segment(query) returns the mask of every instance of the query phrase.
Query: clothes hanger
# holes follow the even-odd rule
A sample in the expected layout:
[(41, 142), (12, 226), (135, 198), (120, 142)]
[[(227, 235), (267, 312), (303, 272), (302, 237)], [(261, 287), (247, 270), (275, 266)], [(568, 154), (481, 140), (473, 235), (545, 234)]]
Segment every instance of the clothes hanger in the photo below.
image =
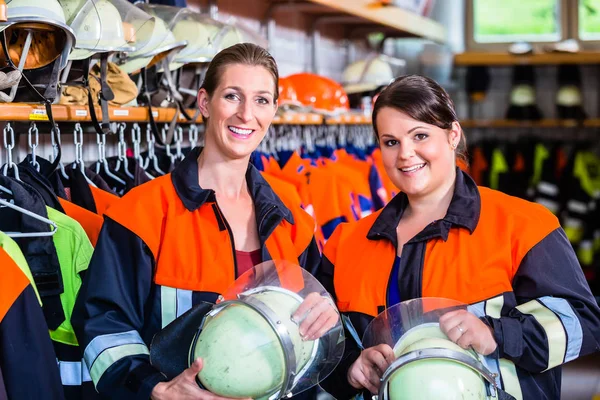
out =
[(109, 177), (121, 185), (126, 186), (126, 182), (122, 179), (110, 171), (106, 157), (106, 135), (104, 134), (96, 133), (98, 149), (98, 160), (95, 165), (96, 165), (96, 173), (100, 174), (101, 166), (104, 173)]
[(161, 131), (161, 137), (164, 144), (165, 150), (166, 153), (170, 160), (171, 164), (169, 167), (171, 169), (175, 164), (176, 159), (174, 154), (171, 153), (171, 146), (167, 139), (167, 133), (169, 129), (169, 125), (165, 124)]
[(142, 158), (140, 147), (141, 147), (141, 129), (138, 123), (134, 123), (131, 130), (131, 135), (133, 147), (134, 159), (136, 159), (139, 166), (143, 169), (146, 176), (151, 180), (155, 178), (155, 177), (148, 173), (147, 170), (149, 163), (149, 159), (144, 160), (143, 156)]
[[(53, 236), (56, 232), (58, 228), (56, 223), (44, 217), (18, 206), (13, 204), (10, 202), (0, 198), (0, 208), (5, 207), (10, 208), (28, 216), (37, 220), (49, 224), (52, 230), (45, 232), (3, 232), (8, 236), (12, 238), (39, 237)], [(12, 195), (12, 191), (11, 191), (0, 184), (0, 191)]]

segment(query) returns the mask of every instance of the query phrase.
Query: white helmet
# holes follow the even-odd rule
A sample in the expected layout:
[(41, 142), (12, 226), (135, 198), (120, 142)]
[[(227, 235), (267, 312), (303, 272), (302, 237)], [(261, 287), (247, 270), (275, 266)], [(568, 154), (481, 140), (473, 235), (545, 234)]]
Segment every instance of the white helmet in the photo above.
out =
[(491, 356), (485, 357), (472, 350), (465, 350), (450, 340), (440, 328), (439, 318), (448, 312), (467, 309), (466, 305), (453, 300), (440, 298), (420, 298), (403, 302), (389, 308), (379, 315), (368, 325), (363, 337), (363, 344), (365, 348), (385, 343), (391, 346), (396, 359), (383, 374), (379, 395), (379, 400), (426, 400), (430, 399), (447, 400), (465, 399), (472, 400), (497, 400), (499, 392), (499, 377), (489, 369), (491, 365), (497, 365), (498, 360)]
[(155, 19), (125, 0), (59, 0), (65, 12), (68, 23), (75, 32), (77, 43), (69, 58), (71, 60), (80, 60), (88, 58), (96, 53), (115, 52), (131, 52), (146, 45), (154, 28)]
[(383, 86), (387, 85), (393, 81), (394, 75), (390, 64), (378, 57), (372, 57), (367, 59), (358, 61), (351, 64), (344, 70), (343, 77), (343, 85), (345, 90), (348, 94), (371, 91)]
[(295, 395), (314, 386), (329, 375), (340, 361), (344, 347), (343, 327), (340, 321), (328, 332), (317, 340), (303, 340), (299, 333), (299, 322), (292, 320), (292, 316), (308, 294), (316, 292), (333, 302), (323, 287), (308, 272), (297, 265), (284, 261), (270, 261), (258, 265), (238, 278), (211, 309), (205, 308), (201, 323), (195, 313), (204, 306), (199, 305), (173, 322), (156, 336), (151, 346), (150, 362), (168, 377), (175, 376), (188, 367), (198, 356), (204, 360), (204, 366), (198, 375), (198, 380), (205, 389), (224, 397), (250, 397), (256, 399), (279, 399)]
[(168, 57), (181, 50), (187, 45), (187, 40), (177, 39), (169, 27), (169, 21), (163, 20), (160, 16), (161, 9), (168, 6), (153, 5), (141, 3), (136, 5), (142, 10), (155, 18), (155, 24), (152, 32), (144, 32), (144, 39), (147, 45), (138, 47), (132, 52), (127, 53), (121, 64), (119, 65), (121, 69), (130, 74), (134, 73), (145, 67), (149, 67), (156, 64), (166, 57)]

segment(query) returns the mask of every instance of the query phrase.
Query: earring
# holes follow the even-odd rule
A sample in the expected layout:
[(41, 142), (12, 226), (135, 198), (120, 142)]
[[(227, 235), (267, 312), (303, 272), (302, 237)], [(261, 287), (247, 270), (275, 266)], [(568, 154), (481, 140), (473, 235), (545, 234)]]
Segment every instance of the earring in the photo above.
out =
[(456, 143), (452, 143), (451, 147), (453, 148), (451, 149), (456, 149), (457, 145)]

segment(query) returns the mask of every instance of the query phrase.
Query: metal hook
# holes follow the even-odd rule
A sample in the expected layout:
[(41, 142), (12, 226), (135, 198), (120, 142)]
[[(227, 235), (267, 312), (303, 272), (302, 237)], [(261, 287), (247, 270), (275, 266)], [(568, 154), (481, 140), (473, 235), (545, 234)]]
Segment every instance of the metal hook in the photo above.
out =
[[(8, 177), (8, 169), (10, 168), (14, 169), (15, 179), (20, 180), (20, 178), (17, 166), (13, 161), (12, 155), (12, 151), (15, 146), (14, 131), (10, 123), (7, 123), (3, 131), (3, 142), (4, 146), (7, 151), (7, 161), (3, 168), (2, 174)], [(7, 140), (10, 136), (10, 142)]]
[(176, 149), (176, 153), (175, 158), (179, 160), (183, 160), (184, 156), (182, 151), (183, 137), (183, 129), (182, 127), (178, 125), (175, 129), (174, 134), (174, 138)]
[(175, 165), (175, 156), (171, 153), (170, 149), (171, 145), (168, 143), (167, 138), (167, 132), (169, 129), (169, 125), (165, 124), (163, 128), (161, 130), (161, 137), (163, 142), (165, 146), (165, 151), (167, 155), (170, 159), (171, 161), (171, 165)]
[(115, 175), (110, 171), (108, 167), (108, 163), (106, 157), (106, 135), (102, 134), (96, 133), (97, 138), (98, 150), (98, 160), (96, 163), (96, 173), (99, 174), (100, 172), (100, 167), (104, 170), (105, 174), (122, 185), (126, 185), (126, 182), (122, 179)]
[(154, 170), (162, 175), (167, 174), (161, 170), (158, 164), (158, 159), (155, 154), (155, 139), (152, 133), (152, 130), (150, 124), (148, 124), (146, 134), (148, 145), (148, 160), (152, 160)]
[[(61, 134), (60, 129), (56, 123), (55, 126), (52, 128), (50, 136), (51, 136), (52, 150), (52, 154), (51, 161), (53, 162), (58, 156), (58, 150), (61, 144)], [(58, 165), (62, 175), (64, 179), (68, 180), (69, 178), (65, 170), (64, 165), (61, 160)], [(56, 135), (56, 141), (55, 137), (54, 132)]]
[(189, 128), (189, 139), (191, 146), (192, 149), (196, 147), (198, 143), (198, 138), (199, 132), (198, 127), (196, 124), (192, 124)]
[(124, 137), (125, 133), (126, 124), (123, 122), (118, 125), (118, 132), (119, 140), (117, 146), (118, 155), (117, 156), (117, 160), (115, 168), (115, 171), (119, 171), (121, 166), (121, 162), (123, 163), (124, 171), (127, 176), (132, 179), (135, 179), (134, 175), (129, 171), (129, 168), (127, 154), (127, 144)]
[(36, 159), (36, 150), (39, 144), (39, 132), (35, 122), (31, 122), (28, 132), (28, 145), (31, 150), (32, 157), (31, 164), (35, 167), (38, 172), (40, 171), (40, 165)]

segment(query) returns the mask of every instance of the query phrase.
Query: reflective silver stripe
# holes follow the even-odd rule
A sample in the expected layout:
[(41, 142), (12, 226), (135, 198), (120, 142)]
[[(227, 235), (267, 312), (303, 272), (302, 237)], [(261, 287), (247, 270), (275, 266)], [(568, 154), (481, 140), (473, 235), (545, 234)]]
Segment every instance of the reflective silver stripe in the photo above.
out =
[(176, 317), (179, 317), (192, 308), (192, 291), (189, 290), (177, 289), (177, 308)]
[(538, 300), (533, 300), (515, 307), (522, 313), (533, 316), (538, 323), (545, 331), (548, 343), (548, 361), (546, 370), (554, 367), (563, 363), (567, 347), (567, 336), (562, 323), (558, 316), (551, 310)]
[(558, 195), (559, 191), (559, 190), (558, 186), (550, 183), (542, 181), (538, 183), (537, 190), (541, 193), (546, 194), (544, 195), (554, 196)]
[(481, 302), (473, 304), (472, 304), (467, 307), (467, 310), (473, 314), (480, 318), (485, 316), (485, 302)]
[(581, 323), (579, 319), (566, 299), (551, 297), (543, 297), (538, 300), (557, 315), (566, 331), (567, 337), (567, 348), (564, 358), (564, 362), (570, 361), (578, 357), (581, 350), (583, 339), (583, 333)]
[(161, 324), (163, 328), (190, 309), (192, 308), (192, 291), (188, 290), (174, 288), (166, 286), (161, 286)]
[(567, 203), (567, 209), (570, 211), (576, 212), (582, 214), (583, 214), (587, 213), (588, 209), (587, 205), (584, 203), (580, 201), (574, 200), (569, 200)]
[[(484, 357), (486, 366), (490, 369), (499, 374), (496, 382), (499, 388), (504, 390), (511, 395), (517, 400), (523, 400), (522, 389), (517, 374), (515, 365), (510, 361), (502, 358), (497, 359), (492, 356)], [(500, 318), (502, 308), (504, 304), (504, 296), (500, 295), (485, 301), (479, 302), (468, 306), (468, 311), (479, 317), (487, 315), (494, 318)]]
[(63, 361), (57, 360), (58, 365), (60, 373), (62, 384), (65, 386), (80, 386), (84, 382), (88, 382), (92, 381), (89, 372), (88, 368), (83, 360), (78, 362)]
[[(89, 343), (84, 352), (84, 360), (90, 371), (90, 375), (96, 386), (101, 376), (113, 363), (119, 359), (129, 355), (140, 354), (149, 354), (147, 347), (137, 331), (131, 330), (132, 331), (97, 336)], [(132, 345), (134, 345), (136, 352), (132, 352)], [(121, 351), (121, 348), (126, 348), (126, 351)], [(107, 353), (106, 356), (102, 353)], [(96, 369), (96, 374), (93, 373)]]

